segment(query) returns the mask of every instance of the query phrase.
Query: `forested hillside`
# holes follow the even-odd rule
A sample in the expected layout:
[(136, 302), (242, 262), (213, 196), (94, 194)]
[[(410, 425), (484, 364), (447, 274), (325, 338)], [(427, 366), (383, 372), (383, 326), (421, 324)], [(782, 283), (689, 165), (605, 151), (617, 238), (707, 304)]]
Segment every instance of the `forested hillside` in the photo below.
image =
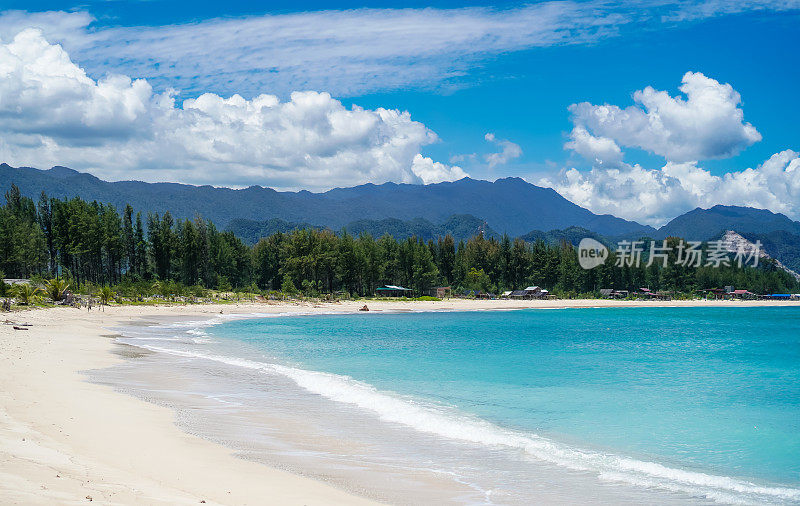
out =
[(540, 238), (531, 244), (521, 239), (486, 237), (480, 234), (460, 242), (449, 235), (425, 241), (413, 236), (400, 241), (387, 234), (378, 238), (368, 235), (336, 234), (328, 230), (302, 229), (272, 234), (251, 247), (230, 231), (222, 232), (210, 221), (201, 218), (176, 220), (169, 213), (141, 215), (127, 205), (120, 215), (114, 206), (75, 198), (62, 200), (42, 194), (37, 202), (21, 195), (18, 188), (11, 186), (0, 209), (0, 268), (6, 277), (64, 277), (78, 286), (90, 283), (98, 285), (116, 284), (129, 290), (168, 284), (176, 291), (190, 286), (222, 289), (277, 290), (290, 293), (300, 290), (308, 295), (341, 291), (362, 295), (371, 295), (376, 287), (386, 284), (403, 284), (419, 295), (435, 285), (447, 285), (462, 289), (497, 291), (537, 284), (563, 296), (594, 293), (601, 288), (636, 289), (643, 286), (683, 292), (732, 285), (760, 293), (799, 290), (796, 280), (767, 261), (756, 269), (734, 265), (719, 268), (678, 265), (673, 253), (665, 267), (659, 263), (616, 267), (614, 253), (606, 264), (588, 271), (580, 268), (575, 248), (566, 241), (552, 246)]
[[(401, 220), (394, 218), (388, 218), (381, 220), (362, 219), (347, 224), (341, 229), (355, 236), (367, 234), (377, 237), (388, 234), (399, 240), (415, 237), (425, 240), (434, 239), (441, 236), (450, 235), (457, 240), (465, 240), (482, 233), (485, 237), (495, 237), (499, 235), (483, 221), (470, 215), (453, 215), (444, 222), (438, 225), (422, 218), (418, 218), (411, 220)], [(284, 233), (305, 228), (312, 228), (323, 229), (308, 223), (290, 223), (283, 220), (274, 219), (262, 221), (239, 219), (233, 219), (225, 229), (233, 232), (249, 244), (255, 244), (258, 240), (278, 232)]]
[(800, 233), (800, 222), (794, 221), (782, 214), (772, 212), (768, 210), (736, 206), (726, 206), (718, 205), (707, 209), (695, 209), (677, 217), (659, 229), (655, 237), (661, 238), (671, 236), (685, 237), (694, 240), (707, 240), (727, 230), (733, 230), (741, 234), (747, 234), (754, 233), (758, 234), (779, 231), (785, 231), (796, 235)]
[(764, 249), (767, 252), (773, 257), (778, 259), (788, 267), (796, 272), (800, 272), (800, 235), (781, 230), (762, 233), (742, 233), (744, 237), (752, 242), (761, 241)]
[(495, 231), (516, 236), (535, 229), (544, 230), (580, 226), (604, 235), (641, 234), (652, 232), (652, 228), (608, 215), (597, 215), (565, 199), (554, 190), (533, 185), (519, 178), (506, 178), (491, 182), (465, 178), (459, 181), (425, 185), (387, 183), (379, 185), (367, 184), (349, 188), (338, 188), (322, 193), (278, 191), (257, 186), (241, 189), (220, 188), (169, 183), (148, 183), (136, 181), (106, 182), (86, 173), (81, 173), (65, 167), (57, 167), (47, 170), (11, 167), (0, 163), (0, 182), (18, 185), (23, 195), (37, 200), (42, 190), (52, 197), (63, 198), (81, 197), (85, 200), (111, 203), (121, 212), (128, 203), (137, 211), (164, 214), (167, 210), (177, 219), (193, 219), (197, 213), (224, 229), (235, 218), (259, 221), (277, 219), (292, 223), (304, 223), (338, 230), (357, 220), (380, 220), (391, 218), (406, 221), (421, 218), (440, 225), (454, 215), (472, 215), (485, 222)]

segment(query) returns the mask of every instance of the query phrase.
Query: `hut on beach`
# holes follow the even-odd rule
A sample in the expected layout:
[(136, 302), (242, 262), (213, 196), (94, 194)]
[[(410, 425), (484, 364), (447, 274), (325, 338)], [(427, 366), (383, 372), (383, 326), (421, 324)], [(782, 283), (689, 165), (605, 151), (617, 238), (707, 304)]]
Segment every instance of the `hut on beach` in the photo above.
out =
[(376, 296), (393, 297), (399, 297), (408, 296), (412, 294), (412, 289), (403, 287), (398, 285), (385, 285), (376, 289)]
[(800, 294), (793, 294), (789, 293), (781, 294), (773, 293), (775, 294), (767, 294), (762, 296), (763, 299), (770, 300), (800, 300)]
[(629, 294), (629, 290), (617, 290), (608, 288), (604, 288), (599, 290), (600, 295), (605, 298), (612, 299), (622, 299), (627, 298)]
[(524, 294), (524, 298), (529, 299), (545, 298), (549, 295), (549, 291), (538, 286), (530, 286), (523, 289)]
[(5, 284), (14, 287), (12, 286), (26, 285), (24, 284), (32, 285), (32, 280), (28, 279), (7, 278), (2, 280)]
[(548, 290), (542, 288), (538, 286), (529, 286), (522, 290), (515, 290), (502, 293), (504, 298), (517, 299), (532, 299), (547, 298), (549, 294)]
[(447, 298), (452, 296), (452, 288), (449, 286), (443, 286), (439, 287), (435, 287), (425, 291), (425, 295), (427, 295), (441, 299)]

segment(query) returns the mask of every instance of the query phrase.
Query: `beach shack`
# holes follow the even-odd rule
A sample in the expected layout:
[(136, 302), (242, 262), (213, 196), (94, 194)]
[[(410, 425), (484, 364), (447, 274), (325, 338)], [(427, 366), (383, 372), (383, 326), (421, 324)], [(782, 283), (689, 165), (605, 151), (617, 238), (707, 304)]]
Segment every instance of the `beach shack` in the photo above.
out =
[(727, 293), (723, 289), (715, 288), (713, 289), (702, 290), (706, 295), (706, 299), (710, 299), (719, 300), (724, 299)]
[(31, 285), (32, 283), (30, 279), (7, 278), (2, 280), (6, 285), (13, 286), (25, 285), (26, 284)]
[(538, 286), (529, 286), (524, 289), (524, 298), (529, 299), (544, 298), (548, 296), (548, 291), (543, 289)]
[(602, 297), (610, 299), (622, 299), (627, 298), (629, 294), (628, 290), (618, 290), (607, 288), (603, 289), (600, 289), (599, 292)]
[(653, 291), (648, 288), (641, 287), (636, 295), (640, 297), (652, 300), (671, 300), (672, 296), (672, 291)]
[(447, 298), (452, 296), (452, 288), (449, 286), (445, 286), (441, 287), (436, 287), (426, 290), (425, 294), (431, 296), (441, 299)]
[(785, 294), (769, 294), (762, 297), (769, 300), (792, 300), (792, 294), (787, 293)]
[(412, 289), (406, 288), (396, 285), (385, 285), (376, 289), (376, 295), (386, 297), (397, 297), (410, 296), (412, 293)]
[(546, 298), (550, 292), (538, 286), (529, 286), (522, 290), (516, 290), (504, 293), (503, 297), (507, 298), (518, 299), (531, 299)]

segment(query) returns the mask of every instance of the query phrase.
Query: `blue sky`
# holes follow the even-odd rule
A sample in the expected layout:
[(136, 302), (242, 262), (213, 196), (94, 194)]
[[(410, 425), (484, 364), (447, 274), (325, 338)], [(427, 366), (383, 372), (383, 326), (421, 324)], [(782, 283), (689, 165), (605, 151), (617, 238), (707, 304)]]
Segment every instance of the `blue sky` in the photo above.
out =
[[(354, 106), (372, 112), (381, 108), (405, 111), (435, 137), (417, 131), (396, 135), (418, 139), (402, 156), (414, 156), (411, 180), (387, 170), (354, 172), (351, 183), (388, 180), (433, 182), (466, 174), (483, 180), (515, 175), (550, 186), (593, 210), (625, 215), (617, 199), (637, 200), (625, 217), (657, 223), (687, 207), (725, 203), (762, 206), (797, 216), (795, 203), (779, 204), (794, 197), (793, 154), (782, 156), (782, 181), (764, 182), (764, 196), (743, 194), (745, 169), (756, 169), (779, 153), (800, 151), (800, 112), (798, 40), (800, 33), (800, 2), (646, 2), (638, 4), (617, 4), (601, 1), (540, 4), (447, 2), (359, 3), (272, 2), (266, 7), (247, 2), (92, 1), (73, 5), (57, 2), (5, 2), (6, 26), (40, 28), (49, 44), (61, 43), (73, 62), (98, 81), (110, 72), (148, 80), (154, 95), (177, 87), (177, 102), (208, 92), (226, 98), (237, 93), (248, 101), (263, 92), (289, 103), (293, 91), (327, 92), (347, 110)], [(676, 157), (676, 147), (663, 147), (664, 138), (648, 142), (614, 130), (590, 127), (596, 107), (577, 120), (569, 108), (573, 103), (634, 107), (633, 92), (650, 87), (680, 101), (685, 97), (679, 89), (686, 72), (700, 73), (715, 86), (729, 85), (741, 100), (730, 99), (733, 115), (709, 120), (708, 128), (730, 129), (731, 138), (720, 139), (709, 133), (706, 145)], [(347, 171), (335, 172), (327, 161), (322, 172), (293, 168), (288, 161), (281, 171), (239, 168), (236, 177), (218, 179), (188, 172), (166, 171), (164, 177), (200, 183), (320, 189), (348, 184)], [(623, 153), (612, 160), (564, 146), (584, 125), (591, 139), (605, 140)], [(103, 165), (97, 152), (80, 158), (72, 145), (66, 152), (83, 168), (114, 180), (114, 171)], [(609, 169), (630, 173), (628, 195), (618, 195), (608, 188), (627, 185), (601, 178)], [(708, 181), (663, 199), (657, 196), (675, 186), (670, 180)], [(331, 30), (331, 39), (306, 43), (308, 26), (317, 31)], [(142, 180), (158, 179), (159, 172), (146, 168), (137, 172)], [(266, 20), (263, 28), (238, 30), (253, 20)], [(643, 183), (641, 169), (653, 174), (658, 184)], [(254, 39), (252, 34), (275, 30), (276, 38)], [(483, 36), (470, 40), (470, 32), (489, 26)], [(441, 15), (441, 29), (423, 24)], [(663, 171), (672, 161), (684, 167)], [(564, 174), (571, 169), (578, 171), (571, 180)], [(733, 179), (728, 187), (723, 179), (728, 172)], [(758, 134), (743, 132), (748, 123)], [(513, 147), (502, 156), (503, 144)], [(701, 197), (713, 191), (713, 201)]]

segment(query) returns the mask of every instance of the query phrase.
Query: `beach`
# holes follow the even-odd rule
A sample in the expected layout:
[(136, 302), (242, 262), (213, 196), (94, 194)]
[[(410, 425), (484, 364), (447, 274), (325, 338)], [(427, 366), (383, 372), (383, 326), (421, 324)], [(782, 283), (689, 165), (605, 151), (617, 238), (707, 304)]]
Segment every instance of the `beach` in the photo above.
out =
[[(603, 300), (491, 301), (454, 299), (435, 302), (353, 301), (334, 303), (283, 302), (212, 305), (114, 306), (89, 311), (63, 307), (0, 314), (0, 330), (0, 502), (16, 504), (77, 503), (91, 501), (119, 504), (370, 504), (375, 498), (356, 490), (347, 490), (334, 480), (328, 482), (317, 473), (292, 472), (237, 457), (230, 448), (181, 430), (172, 409), (120, 393), (110, 386), (89, 381), (92, 371), (104, 370), (124, 361), (113, 329), (139, 322), (168, 318), (202, 320), (227, 315), (276, 314), (355, 313), (366, 303), (371, 312), (511, 310), (526, 308), (635, 307), (717, 307), (800, 306), (797, 302), (753, 301), (625, 301)], [(12, 329), (25, 323), (28, 330)]]

